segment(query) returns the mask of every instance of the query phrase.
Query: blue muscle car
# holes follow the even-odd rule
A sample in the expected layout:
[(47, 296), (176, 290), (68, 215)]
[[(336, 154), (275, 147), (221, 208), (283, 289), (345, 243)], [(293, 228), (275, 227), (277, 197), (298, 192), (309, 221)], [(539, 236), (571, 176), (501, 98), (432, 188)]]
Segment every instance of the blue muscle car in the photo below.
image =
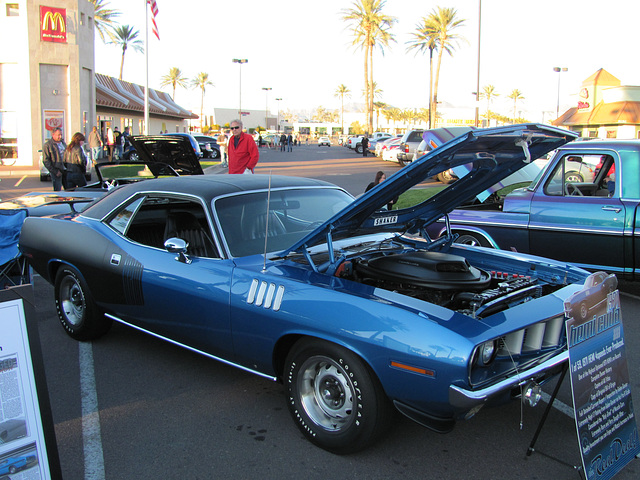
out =
[[(106, 333), (115, 321), (285, 385), (286, 401), (294, 422), (311, 442), (332, 452), (347, 453), (364, 448), (381, 436), (397, 411), (434, 430), (448, 432), (457, 420), (471, 417), (486, 405), (504, 402), (553, 377), (567, 360), (564, 301), (581, 287), (589, 273), (581, 269), (532, 256), (454, 244), (452, 236), (433, 240), (426, 234), (426, 226), (525, 164), (525, 160), (558, 148), (574, 137), (567, 131), (536, 124), (474, 131), (424, 156), (357, 199), (332, 184), (316, 180), (267, 175), (219, 175), (156, 179), (117, 187), (79, 214), (47, 218), (26, 218), (19, 245), (35, 270), (55, 286), (55, 301), (62, 327), (76, 340), (90, 340)], [(420, 205), (390, 212), (382, 207), (403, 192), (446, 169), (471, 163), (471, 173)]]

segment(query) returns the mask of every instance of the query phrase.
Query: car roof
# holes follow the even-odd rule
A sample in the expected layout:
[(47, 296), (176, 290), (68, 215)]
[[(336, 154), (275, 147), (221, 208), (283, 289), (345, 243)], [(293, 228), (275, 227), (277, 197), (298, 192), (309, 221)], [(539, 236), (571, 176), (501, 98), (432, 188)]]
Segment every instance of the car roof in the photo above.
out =
[(277, 175), (272, 176), (259, 174), (251, 175), (238, 175), (220, 174), (183, 177), (160, 178), (122, 186), (111, 191), (97, 202), (83, 211), (83, 216), (100, 219), (110, 213), (116, 206), (137, 193), (144, 192), (160, 192), (173, 193), (179, 195), (194, 195), (201, 198), (208, 203), (216, 197), (253, 191), (263, 191), (268, 189), (325, 187), (340, 188), (332, 184), (324, 181), (300, 177), (292, 177)]

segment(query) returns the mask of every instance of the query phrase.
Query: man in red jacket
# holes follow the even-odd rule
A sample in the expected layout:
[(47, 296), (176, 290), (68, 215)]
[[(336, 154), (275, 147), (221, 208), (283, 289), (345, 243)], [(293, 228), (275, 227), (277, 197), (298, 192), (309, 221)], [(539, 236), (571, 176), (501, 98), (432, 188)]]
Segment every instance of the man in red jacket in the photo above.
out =
[(234, 120), (230, 123), (232, 135), (228, 142), (228, 156), (229, 174), (236, 174), (253, 173), (253, 169), (257, 165), (259, 158), (259, 151), (252, 136), (242, 131), (242, 122), (239, 120)]

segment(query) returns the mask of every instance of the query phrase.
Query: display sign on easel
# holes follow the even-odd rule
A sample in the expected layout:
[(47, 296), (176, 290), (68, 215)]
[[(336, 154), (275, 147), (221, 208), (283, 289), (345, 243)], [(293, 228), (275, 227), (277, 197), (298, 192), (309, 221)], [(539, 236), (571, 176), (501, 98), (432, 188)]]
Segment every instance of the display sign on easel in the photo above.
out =
[(603, 480), (611, 478), (640, 453), (640, 446), (630, 387), (619, 295), (616, 276), (598, 272), (589, 276), (583, 289), (570, 296), (565, 303), (565, 311), (568, 318), (566, 325), (569, 353), (569, 367), (578, 440), (584, 470), (587, 480)]
[(39, 479), (61, 479), (61, 473), (43, 365), (33, 304), (33, 285), (24, 285), (0, 291), (0, 477)]

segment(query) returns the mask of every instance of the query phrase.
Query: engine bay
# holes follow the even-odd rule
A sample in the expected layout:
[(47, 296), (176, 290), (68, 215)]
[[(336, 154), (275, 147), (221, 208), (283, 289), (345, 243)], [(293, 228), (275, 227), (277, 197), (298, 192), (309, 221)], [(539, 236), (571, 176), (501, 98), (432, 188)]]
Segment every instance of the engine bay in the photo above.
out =
[(339, 277), (413, 297), (475, 317), (481, 318), (539, 297), (543, 295), (545, 286), (539, 279), (514, 273), (490, 271), (474, 267), (462, 256), (439, 252), (418, 250), (395, 253), (381, 252), (351, 257), (343, 263), (336, 273)]

